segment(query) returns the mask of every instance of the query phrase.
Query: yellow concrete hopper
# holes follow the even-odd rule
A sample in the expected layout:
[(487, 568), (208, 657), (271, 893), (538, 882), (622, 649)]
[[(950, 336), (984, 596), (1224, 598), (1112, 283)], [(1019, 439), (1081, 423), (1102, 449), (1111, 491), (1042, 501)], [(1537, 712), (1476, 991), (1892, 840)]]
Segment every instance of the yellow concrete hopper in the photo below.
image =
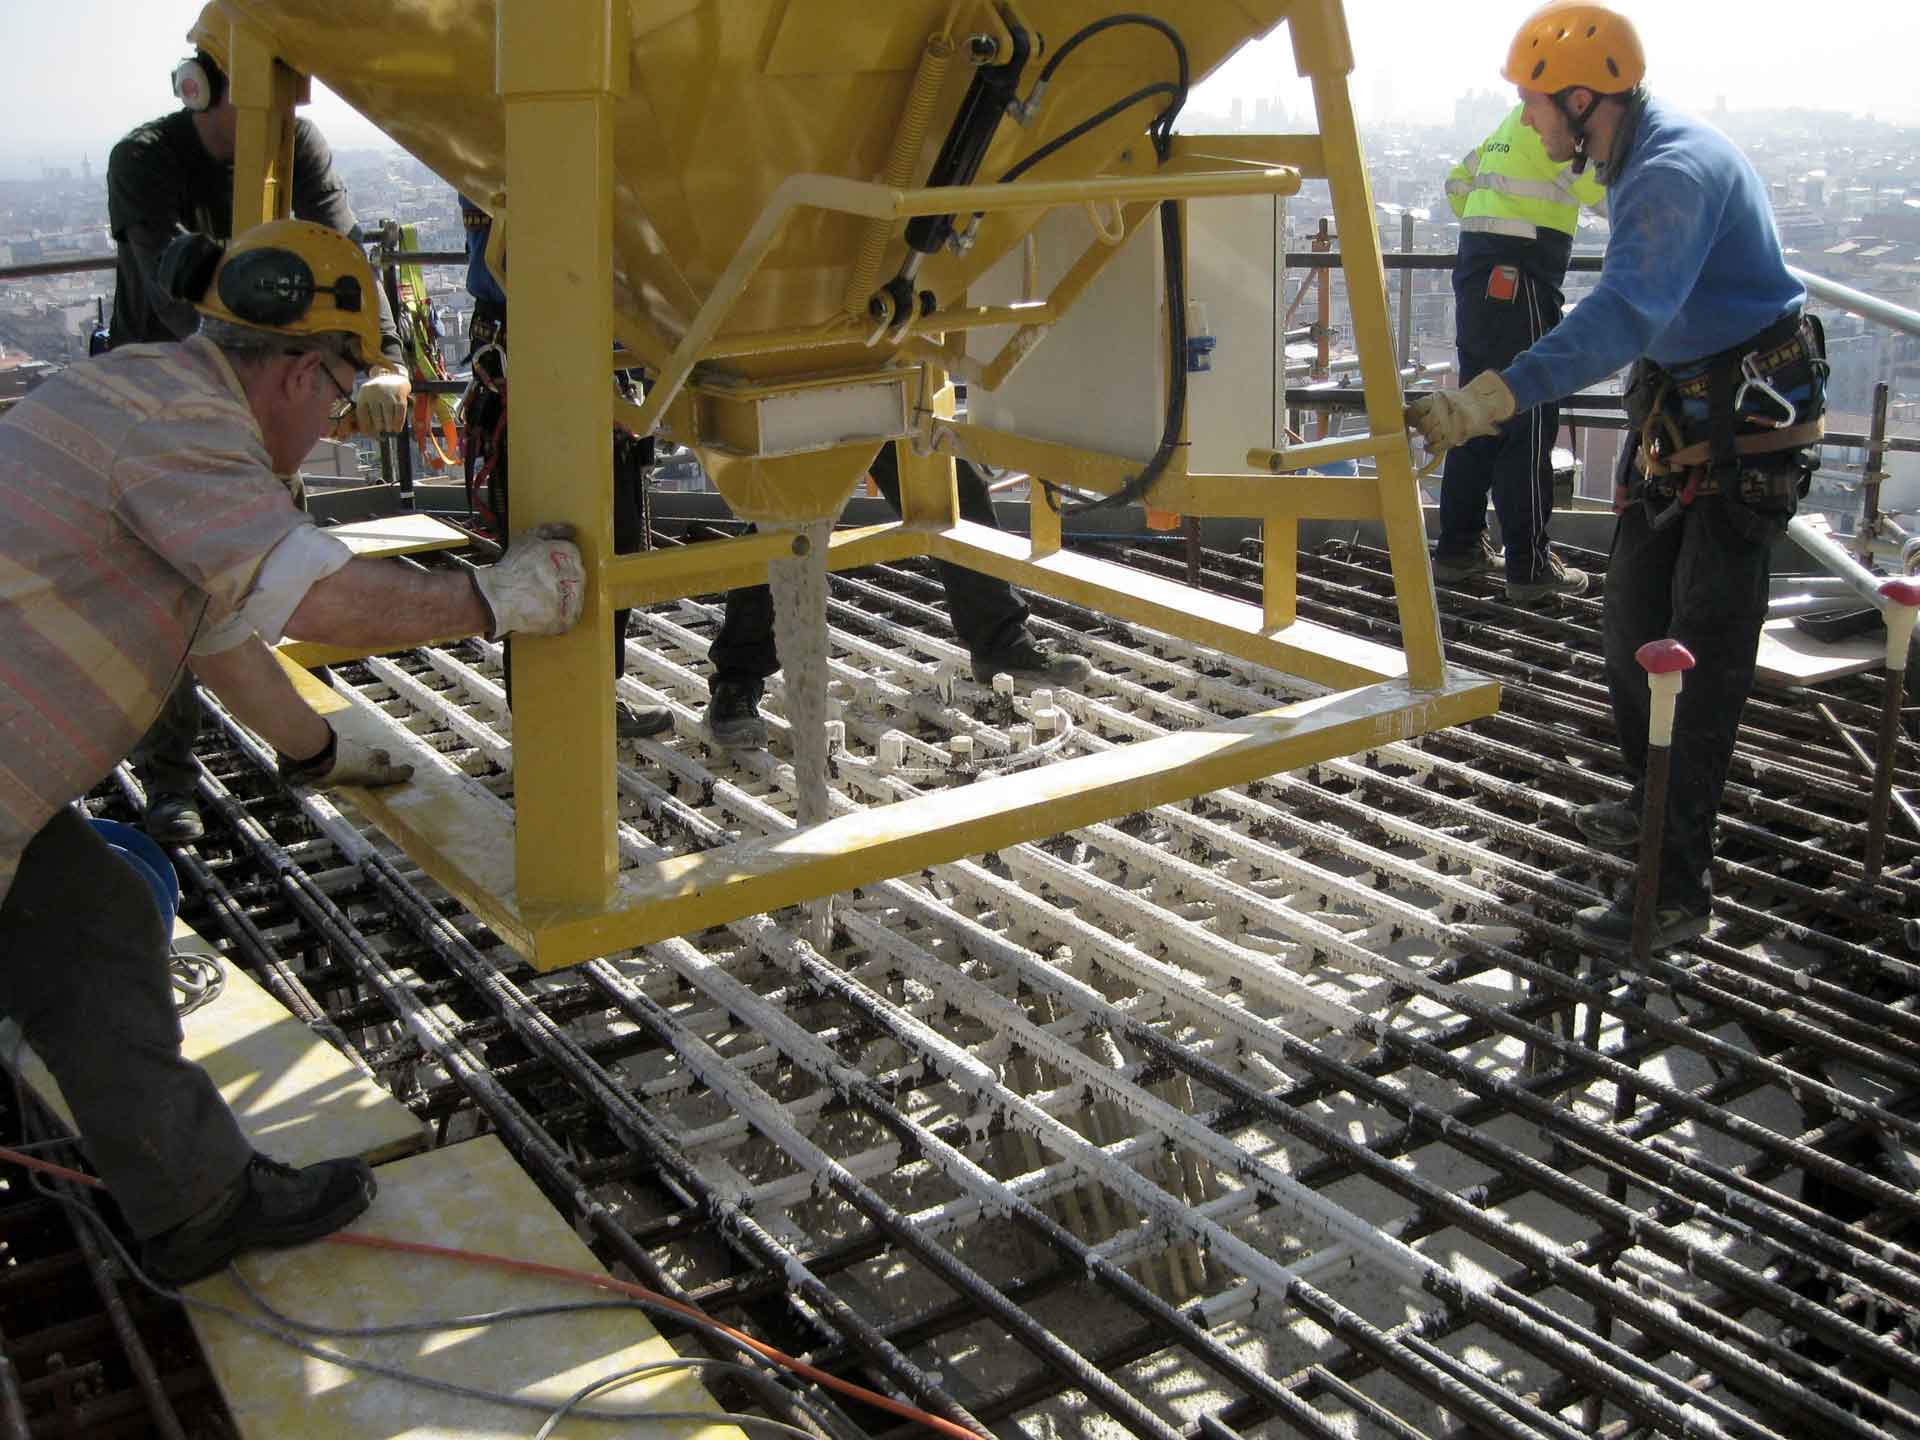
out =
[[(240, 114), (235, 226), (285, 209), (291, 112), (307, 76), (318, 76), (448, 181), (495, 213), (512, 316), (514, 526), (565, 520), (579, 531), (591, 583), (585, 620), (570, 635), (516, 645), (515, 822), (422, 783), (363, 803), (424, 865), (540, 965), (560, 964), (1448, 724), (1492, 708), (1496, 688), (1443, 665), (1374, 222), (1347, 81), (1353, 63), (1340, 0), (283, 0), (221, 0), (234, 23), (232, 93)], [(1012, 778), (802, 827), (782, 837), (620, 869), (607, 667), (611, 610), (754, 581), (795, 542), (776, 533), (633, 556), (612, 555), (608, 459), (614, 423), (692, 443), (735, 512), (776, 531), (828, 522), (883, 443), (897, 444), (903, 523), (832, 538), (831, 566), (931, 554), (1325, 683), (1335, 699), (1243, 729), (1174, 737), (1051, 766), (1044, 784)], [(1200, 438), (1184, 405), (1190, 211), (1217, 197), (1267, 204), (1268, 276), (1284, 268), (1276, 205), (1306, 177), (1328, 180), (1365, 386), (1367, 433), (1293, 448), (1211, 411)], [(1035, 484), (1028, 538), (962, 522), (955, 506), (953, 456), (1021, 469), (1087, 497), (1137, 493), (1178, 514), (1257, 516), (1268, 538), (1265, 602), (1231, 603), (1065, 551), (1051, 490)], [(1368, 643), (1296, 617), (1292, 565), (1299, 520), (1377, 519), (1394, 557), (1403, 651)], [(1175, 135), (1162, 123), (1186, 86), (1283, 21), (1314, 93), (1319, 133), (1260, 137)], [(1104, 376), (1126, 360), (1086, 341), (1088, 315), (1145, 317), (1147, 445), (1103, 444)], [(1071, 375), (1068, 431), (1037, 429), (1009, 377)], [(606, 373), (640, 364), (651, 382), (644, 404), (616, 400)], [(1214, 474), (1191, 463), (1199, 438), (1241, 446)], [(1358, 457), (1376, 474), (1329, 478), (1310, 467)], [(1272, 309), (1227, 288), (1215, 312)], [(956, 418), (954, 378), (968, 381), (973, 414)]]
[[(737, 512), (758, 520), (804, 520), (833, 515), (872, 452), (770, 465), (780, 447), (819, 447), (822, 427), (863, 427), (879, 437), (900, 432), (906, 383), (833, 387), (831, 400), (767, 403), (764, 381), (869, 375), (888, 366), (921, 307), (950, 310), (1038, 217), (1035, 208), (987, 213), (964, 255), (938, 245), (913, 277), (898, 315), (884, 289), (910, 253), (898, 227), (870, 213), (881, 200), (789, 184), (797, 175), (883, 182), (895, 192), (925, 182), (963, 105), (977, 107), (983, 143), (968, 179), (991, 183), (1118, 99), (1142, 97), (1023, 172), (1035, 183), (1150, 170), (1142, 134), (1184, 76), (1195, 81), (1284, 16), (1285, 0), (1189, 0), (1161, 7), (1186, 54), (1155, 28), (1125, 23), (1089, 35), (1052, 71), (1030, 120), (1005, 114), (1006, 100), (1027, 101), (1062, 46), (1123, 8), (1107, 0), (884, 0), (632, 0), (627, 5), (503, 4), (467, 0), (228, 0), (232, 15), (269, 35), (275, 54), (325, 82), (450, 183), (507, 221), (509, 293), (524, 288), (513, 262), (564, 263), (538, 243), (525, 181), (509, 184), (511, 109), (565, 105), (569, 96), (605, 94), (606, 155), (557, 128), (530, 142), (539, 165), (561, 172), (611, 167), (611, 268), (617, 334), (658, 368), (696, 325), (706, 330), (696, 412), (684, 423)], [(728, 270), (785, 185), (798, 204), (756, 267), (729, 280)]]

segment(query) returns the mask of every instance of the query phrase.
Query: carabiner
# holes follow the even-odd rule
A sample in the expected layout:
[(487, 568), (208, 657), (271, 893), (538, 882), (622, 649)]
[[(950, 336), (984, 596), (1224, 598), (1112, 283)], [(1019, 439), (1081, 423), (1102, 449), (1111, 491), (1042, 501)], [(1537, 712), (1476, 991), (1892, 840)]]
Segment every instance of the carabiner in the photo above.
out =
[(1765, 399), (1778, 406), (1784, 413), (1784, 419), (1775, 419), (1757, 415), (1743, 417), (1751, 423), (1776, 428), (1790, 428), (1797, 419), (1797, 408), (1794, 403), (1775, 389), (1758, 369), (1754, 354), (1750, 353), (1742, 357), (1741, 368), (1744, 379), (1734, 396), (1733, 407), (1736, 417), (1740, 417), (1749, 390), (1757, 389)]

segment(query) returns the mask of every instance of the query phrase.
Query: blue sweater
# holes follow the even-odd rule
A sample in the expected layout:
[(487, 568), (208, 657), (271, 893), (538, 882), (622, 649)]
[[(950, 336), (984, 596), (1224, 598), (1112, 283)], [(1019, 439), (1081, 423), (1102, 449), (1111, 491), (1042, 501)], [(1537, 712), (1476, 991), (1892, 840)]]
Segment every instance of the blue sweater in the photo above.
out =
[(1598, 287), (1502, 373), (1521, 410), (1577, 392), (1644, 355), (1677, 371), (1743, 341), (1804, 303), (1805, 289), (1786, 268), (1763, 182), (1734, 144), (1714, 129), (1650, 100), (1645, 106), (1625, 165), (1608, 182), (1611, 234)]

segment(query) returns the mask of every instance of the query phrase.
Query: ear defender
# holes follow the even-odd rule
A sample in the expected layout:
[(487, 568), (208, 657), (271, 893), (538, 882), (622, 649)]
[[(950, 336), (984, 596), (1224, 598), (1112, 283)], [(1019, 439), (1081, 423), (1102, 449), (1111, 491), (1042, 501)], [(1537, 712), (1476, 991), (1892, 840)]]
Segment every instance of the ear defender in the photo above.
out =
[(353, 276), (342, 276), (329, 286), (319, 286), (309, 263), (294, 251), (276, 247), (263, 247), (232, 255), (219, 270), (216, 283), (219, 299), (233, 315), (244, 322), (274, 328), (287, 327), (307, 314), (318, 294), (331, 294), (339, 311), (356, 313), (361, 307), (360, 282)]
[(205, 112), (218, 103), (224, 91), (225, 78), (217, 64), (203, 51), (196, 51), (195, 55), (181, 61), (171, 73), (172, 92), (187, 110), (197, 113)]
[(192, 232), (175, 236), (162, 252), (156, 268), (157, 278), (163, 293), (176, 300), (197, 303), (205, 296), (225, 248), (222, 243), (203, 233)]

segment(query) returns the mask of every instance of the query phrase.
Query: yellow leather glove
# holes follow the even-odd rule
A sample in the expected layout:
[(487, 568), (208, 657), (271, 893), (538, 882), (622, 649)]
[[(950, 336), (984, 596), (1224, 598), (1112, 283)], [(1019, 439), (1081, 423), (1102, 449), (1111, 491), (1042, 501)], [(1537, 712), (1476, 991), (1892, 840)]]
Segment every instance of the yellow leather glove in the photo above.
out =
[(407, 375), (389, 366), (375, 366), (356, 388), (354, 412), (360, 431), (371, 434), (398, 432), (405, 427), (411, 395), (411, 384)]
[(1458, 391), (1443, 391), (1420, 397), (1409, 405), (1405, 416), (1409, 425), (1419, 431), (1429, 451), (1437, 455), (1477, 437), (1495, 434), (1499, 424), (1515, 415), (1516, 403), (1513, 393), (1497, 372), (1487, 369)]

